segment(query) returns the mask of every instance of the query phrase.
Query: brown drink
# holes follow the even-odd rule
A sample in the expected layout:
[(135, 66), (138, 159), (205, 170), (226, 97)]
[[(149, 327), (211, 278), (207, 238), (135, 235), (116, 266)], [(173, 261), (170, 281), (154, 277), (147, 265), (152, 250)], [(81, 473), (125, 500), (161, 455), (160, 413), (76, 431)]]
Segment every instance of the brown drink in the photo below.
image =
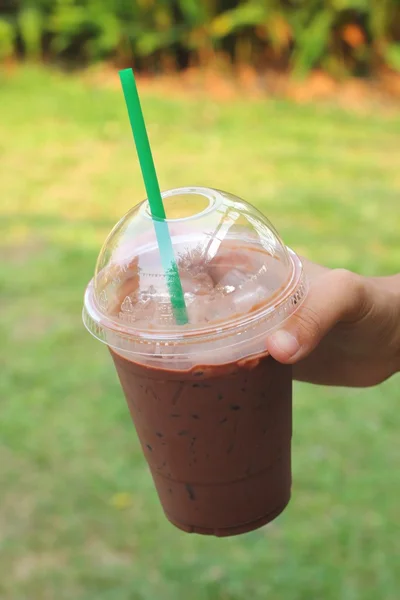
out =
[(134, 363), (111, 351), (138, 435), (166, 515), (171, 522), (185, 531), (221, 536), (234, 535), (252, 530), (274, 519), (286, 506), (290, 498), (291, 478), (290, 456), (291, 440), (291, 368), (275, 362), (270, 356), (260, 356), (237, 363), (208, 367), (199, 366), (187, 371), (172, 371), (150, 368)]
[[(291, 478), (292, 393), (291, 368), (275, 362), (267, 353), (265, 347), (266, 334), (297, 308), (305, 293), (301, 264), (296, 255), (286, 249), (273, 229), (257, 211), (245, 203), (220, 192), (201, 188), (201, 193), (213, 200), (212, 209), (190, 219), (174, 220), (170, 226), (189, 318), (188, 325), (178, 327), (175, 323), (156, 244), (143, 216), (143, 206), (128, 214), (114, 230), (100, 255), (95, 277), (89, 286), (85, 298), (84, 321), (90, 331), (109, 346), (145, 456), (150, 468), (163, 508), (169, 520), (184, 531), (225, 536), (248, 532), (274, 519), (286, 506), (290, 498)], [(192, 189), (170, 191), (171, 196), (193, 193)], [(239, 228), (235, 225), (239, 215), (245, 216)]]

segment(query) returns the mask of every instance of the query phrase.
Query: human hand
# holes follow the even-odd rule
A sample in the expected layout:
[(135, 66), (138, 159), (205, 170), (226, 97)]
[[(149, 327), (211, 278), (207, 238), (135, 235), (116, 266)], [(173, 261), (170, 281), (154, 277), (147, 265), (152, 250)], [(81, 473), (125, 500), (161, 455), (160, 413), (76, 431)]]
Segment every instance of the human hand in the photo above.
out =
[(304, 260), (305, 272), (310, 284), (310, 290), (304, 303), (293, 316), (268, 338), (267, 347), (273, 358), (282, 363), (292, 364), (295, 379), (323, 385), (335, 385), (355, 387), (365, 387), (378, 384), (400, 370), (400, 275), (377, 278), (367, 278), (343, 269), (331, 270)]

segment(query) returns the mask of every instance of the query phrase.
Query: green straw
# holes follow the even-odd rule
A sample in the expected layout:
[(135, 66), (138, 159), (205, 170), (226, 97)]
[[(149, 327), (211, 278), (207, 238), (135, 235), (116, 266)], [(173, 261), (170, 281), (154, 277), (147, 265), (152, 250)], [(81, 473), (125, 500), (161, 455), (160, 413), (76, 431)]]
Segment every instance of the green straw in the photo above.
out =
[(165, 273), (173, 311), (176, 322), (181, 325), (188, 323), (188, 319), (182, 286), (172, 244), (164, 207), (155, 168), (135, 80), (132, 69), (128, 68), (120, 71), (119, 73), (138, 156), (155, 230), (163, 268)]

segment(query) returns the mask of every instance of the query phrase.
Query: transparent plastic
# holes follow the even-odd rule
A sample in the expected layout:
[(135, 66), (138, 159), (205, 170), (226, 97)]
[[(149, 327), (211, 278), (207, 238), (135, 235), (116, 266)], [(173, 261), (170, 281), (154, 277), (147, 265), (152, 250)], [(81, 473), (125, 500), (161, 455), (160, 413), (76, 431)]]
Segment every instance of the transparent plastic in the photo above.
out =
[[(87, 287), (83, 313), (84, 324), (94, 336), (114, 349), (140, 362), (154, 361), (161, 356), (174, 361), (210, 363), (233, 360), (263, 351), (267, 333), (278, 326), (299, 307), (307, 291), (301, 262), (295, 253), (286, 247), (270, 222), (254, 207), (232, 194), (204, 187), (186, 187), (163, 192), (163, 197), (167, 218), (165, 222), (154, 223), (150, 215), (148, 202), (144, 201), (130, 210), (117, 224), (107, 238), (98, 257), (94, 277)], [(177, 325), (174, 315), (158, 246), (155, 226), (168, 227), (184, 293), (188, 324)]]

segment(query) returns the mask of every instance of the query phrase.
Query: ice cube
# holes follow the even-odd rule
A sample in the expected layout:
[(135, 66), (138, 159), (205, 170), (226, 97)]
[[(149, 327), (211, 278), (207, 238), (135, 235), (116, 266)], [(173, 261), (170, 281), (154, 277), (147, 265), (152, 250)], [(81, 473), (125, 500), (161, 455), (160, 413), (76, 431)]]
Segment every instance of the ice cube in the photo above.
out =
[(237, 268), (232, 268), (221, 277), (218, 282), (218, 286), (227, 288), (231, 291), (235, 290), (238, 287), (244, 284), (248, 280), (249, 276), (248, 274), (242, 271)]
[(231, 294), (232, 302), (233, 300), (237, 313), (244, 314), (248, 313), (267, 298), (267, 293), (264, 287), (259, 285), (255, 285), (251, 282), (248, 282), (244, 287), (235, 290), (235, 292)]
[(196, 297), (191, 303), (186, 306), (189, 322), (194, 325), (196, 325), (208, 322), (207, 313), (207, 308), (206, 303), (203, 298)]
[(228, 319), (233, 314), (237, 311), (234, 303), (231, 298), (220, 293), (215, 292), (209, 296), (196, 297), (187, 307), (190, 322), (193, 324), (204, 324), (211, 323)]
[(213, 282), (211, 278), (207, 273), (203, 272), (193, 275), (187, 272), (183, 272), (180, 277), (184, 293), (188, 293), (198, 295), (203, 295), (208, 294), (212, 291), (214, 286)]
[(216, 255), (210, 262), (207, 268), (208, 272), (216, 285), (220, 283), (223, 278), (231, 272), (235, 274), (234, 278), (244, 280), (248, 278), (259, 270), (263, 263), (264, 255), (257, 250), (253, 250), (248, 247), (242, 248), (237, 241), (226, 241), (221, 244)]
[(227, 319), (236, 312), (236, 308), (231, 295), (215, 294), (212, 302), (209, 306), (210, 312), (210, 320), (215, 321), (221, 321)]

